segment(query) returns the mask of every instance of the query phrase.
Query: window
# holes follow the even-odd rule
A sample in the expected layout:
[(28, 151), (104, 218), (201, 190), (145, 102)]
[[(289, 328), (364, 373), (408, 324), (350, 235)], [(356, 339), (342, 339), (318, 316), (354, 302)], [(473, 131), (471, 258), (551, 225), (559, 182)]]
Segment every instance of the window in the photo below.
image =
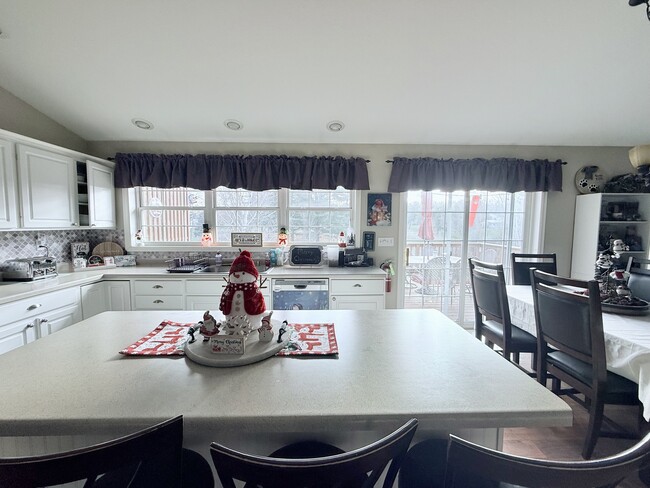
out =
[(290, 244), (314, 243), (335, 244), (340, 232), (348, 229), (354, 221), (355, 209), (355, 192), (341, 188), (334, 190), (316, 190), (310, 191), (281, 189), (258, 192), (220, 187), (212, 191), (200, 191), (186, 188), (165, 189), (143, 187), (129, 190), (132, 223), (132, 235), (138, 228), (142, 231), (144, 247), (199, 246), (204, 222), (213, 230), (215, 245), (230, 246), (230, 236), (232, 232), (262, 232), (265, 245), (275, 245), (280, 227), (286, 226)]

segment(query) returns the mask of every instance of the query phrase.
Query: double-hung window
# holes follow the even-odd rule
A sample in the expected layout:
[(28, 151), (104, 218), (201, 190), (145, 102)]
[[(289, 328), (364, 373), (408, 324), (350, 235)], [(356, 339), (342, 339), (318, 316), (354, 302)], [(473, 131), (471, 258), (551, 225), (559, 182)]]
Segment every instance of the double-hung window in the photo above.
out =
[(356, 192), (339, 188), (335, 190), (268, 190), (259, 192), (221, 187), (211, 191), (202, 191), (185, 188), (164, 189), (144, 187), (129, 190), (130, 225), (126, 226), (134, 232), (140, 229), (144, 246), (151, 248), (190, 247), (199, 245), (204, 223), (213, 231), (215, 245), (230, 247), (232, 232), (249, 232), (262, 233), (264, 246), (276, 246), (280, 228), (285, 227), (291, 244), (316, 243), (325, 245), (336, 243), (339, 233), (353, 226), (356, 213)]

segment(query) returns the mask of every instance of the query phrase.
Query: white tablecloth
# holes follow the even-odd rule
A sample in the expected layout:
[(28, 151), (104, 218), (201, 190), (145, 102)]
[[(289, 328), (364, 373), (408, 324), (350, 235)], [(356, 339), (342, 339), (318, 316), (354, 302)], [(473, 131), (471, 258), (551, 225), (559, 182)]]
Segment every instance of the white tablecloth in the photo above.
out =
[[(650, 422), (650, 316), (630, 316), (607, 313), (603, 313), (603, 324), (608, 370), (620, 375), (635, 382), (639, 385), (639, 398), (644, 406), (644, 418)], [(508, 285), (507, 290), (512, 323), (536, 336), (532, 289), (530, 285)]]

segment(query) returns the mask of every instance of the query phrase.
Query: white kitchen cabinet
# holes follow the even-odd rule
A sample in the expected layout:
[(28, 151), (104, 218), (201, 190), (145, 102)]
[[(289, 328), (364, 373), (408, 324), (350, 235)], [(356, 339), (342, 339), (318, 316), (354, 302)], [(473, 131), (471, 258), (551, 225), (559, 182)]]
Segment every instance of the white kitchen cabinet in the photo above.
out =
[(339, 310), (379, 310), (385, 308), (385, 283), (383, 278), (376, 279), (330, 279), (330, 309)]
[(130, 285), (130, 281), (104, 281), (81, 286), (81, 299), (83, 319), (96, 315), (105, 311), (120, 311), (131, 310)]
[(17, 186), (16, 165), (14, 147), (13, 143), (5, 139), (0, 139), (0, 229), (11, 229), (19, 227), (18, 214)]
[(169, 279), (167, 280), (133, 280), (133, 290), (132, 290), (134, 310), (182, 310), (185, 308), (184, 285), (183, 280), (177, 280)]
[(22, 212), (22, 228), (62, 228), (77, 227), (79, 223), (79, 213), (77, 195), (77, 189), (76, 162), (72, 157), (39, 148), (18, 144), (17, 146), (21, 204)]
[(220, 299), (226, 283), (224, 280), (194, 280), (188, 279), (185, 283), (185, 298), (186, 310), (207, 311), (212, 311), (214, 312), (219, 310)]
[[(88, 221), (90, 227), (99, 228), (114, 228), (116, 224), (115, 197), (114, 178), (114, 169), (88, 160), (85, 164), (86, 168)], [(79, 203), (81, 212), (83, 203), (80, 198)]]
[(576, 200), (571, 267), (571, 277), (583, 280), (593, 279), (595, 272), (595, 263), (599, 252), (607, 248), (609, 239), (622, 239), (631, 249), (622, 254), (621, 261), (625, 262), (629, 256), (647, 257), (650, 234), (650, 194), (597, 193), (576, 196)]
[(36, 296), (15, 301), (0, 306), (0, 353), (3, 353), (80, 321), (82, 317), (79, 287), (72, 287), (67, 289), (46, 293)]

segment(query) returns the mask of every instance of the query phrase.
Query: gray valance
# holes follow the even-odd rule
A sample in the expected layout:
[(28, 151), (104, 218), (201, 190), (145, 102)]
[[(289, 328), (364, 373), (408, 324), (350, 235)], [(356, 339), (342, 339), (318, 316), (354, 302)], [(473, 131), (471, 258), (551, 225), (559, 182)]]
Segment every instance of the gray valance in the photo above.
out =
[(400, 192), (412, 190), (440, 190), (444, 191), (469, 190), (505, 191), (509, 192), (562, 191), (562, 161), (534, 160), (529, 161), (509, 158), (484, 159), (480, 158), (470, 159), (401, 158), (396, 156), (393, 161), (391, 174), (388, 187), (388, 192)]
[(322, 157), (302, 157), (255, 155), (248, 156), (236, 155), (197, 155), (179, 154), (173, 155), (138, 153), (117, 153), (115, 159), (115, 187), (120, 188), (129, 188), (143, 186), (162, 188), (186, 187), (201, 190), (209, 190), (222, 186), (234, 189), (240, 188), (255, 191), (284, 188), (301, 190), (324, 189), (334, 190), (339, 186), (352, 190), (369, 190), (367, 162), (364, 158)]

